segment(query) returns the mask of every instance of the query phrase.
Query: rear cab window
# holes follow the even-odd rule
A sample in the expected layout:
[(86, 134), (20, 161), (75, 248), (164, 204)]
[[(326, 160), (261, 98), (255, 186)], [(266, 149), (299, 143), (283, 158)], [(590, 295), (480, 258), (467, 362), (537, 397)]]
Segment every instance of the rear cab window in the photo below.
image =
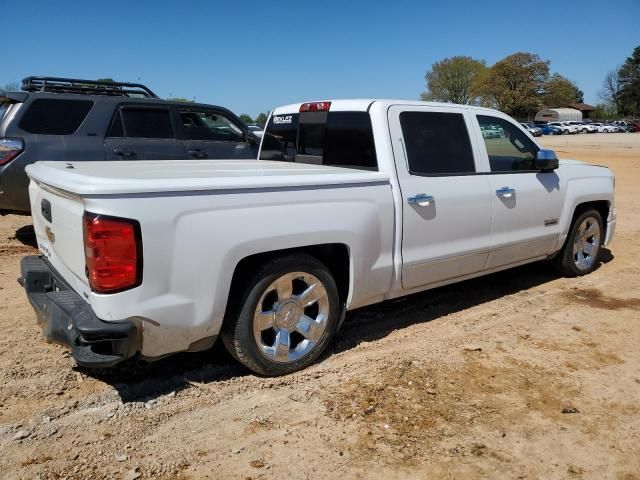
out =
[(70, 135), (76, 132), (89, 113), (95, 103), (90, 100), (58, 99), (47, 98), (34, 99), (28, 106), (20, 121), (19, 126), (22, 130), (32, 134), (55, 135)]
[(329, 110), (272, 115), (266, 128), (261, 149), (260, 159), (332, 166), (346, 168), (374, 171), (378, 170), (371, 120), (367, 111), (333, 111)]
[(175, 134), (171, 118), (170, 110), (166, 108), (150, 107), (146, 107), (124, 106), (117, 110), (115, 114), (107, 136), (112, 137), (144, 138), (149, 139), (175, 139)]
[(410, 174), (418, 176), (446, 176), (472, 174), (476, 172), (474, 157), (464, 116), (459, 113), (412, 111), (400, 112), (400, 123), (404, 139)]

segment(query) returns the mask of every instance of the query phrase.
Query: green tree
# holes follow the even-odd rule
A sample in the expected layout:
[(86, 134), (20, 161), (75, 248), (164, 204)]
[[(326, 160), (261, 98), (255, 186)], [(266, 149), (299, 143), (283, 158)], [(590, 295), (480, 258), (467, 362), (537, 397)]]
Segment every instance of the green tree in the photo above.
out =
[(455, 56), (433, 63), (431, 69), (425, 75), (425, 79), (428, 91), (421, 93), (421, 99), (427, 101), (437, 101), (454, 103), (459, 104), (467, 104), (474, 103), (477, 97), (472, 90), (472, 86), (477, 77), (487, 69), (484, 60), (476, 60), (468, 56)]
[(238, 117), (246, 124), (251, 124), (253, 123), (253, 119), (247, 114), (242, 114)]
[(115, 83), (114, 79), (110, 78), (100, 78), (95, 81), (102, 83)]
[(177, 102), (182, 102), (193, 103), (193, 100), (181, 97), (175, 97), (173, 98), (168, 98), (165, 100)]
[(615, 119), (621, 116), (617, 113), (617, 109), (615, 105), (611, 103), (598, 103), (595, 108), (591, 115), (592, 118), (598, 120), (610, 120)]
[(499, 61), (478, 77), (471, 89), (483, 99), (483, 103), (497, 108), (506, 113), (515, 117), (523, 117), (539, 109), (542, 97), (549, 77), (549, 62), (541, 60), (537, 54), (518, 52)]
[(544, 106), (552, 108), (557, 107), (563, 107), (570, 103), (580, 102), (583, 96), (582, 93), (574, 83), (568, 79), (557, 73), (554, 73), (549, 79), (545, 85), (543, 99), (542, 98)]
[(624, 115), (631, 115), (633, 116), (640, 115), (640, 45), (634, 49), (631, 56), (627, 58), (623, 65), (619, 68), (618, 75), (620, 84), (619, 99), (622, 108), (620, 112)]
[(261, 125), (265, 125), (267, 121), (269, 113), (267, 112), (265, 113), (260, 113), (255, 119), (255, 123)]

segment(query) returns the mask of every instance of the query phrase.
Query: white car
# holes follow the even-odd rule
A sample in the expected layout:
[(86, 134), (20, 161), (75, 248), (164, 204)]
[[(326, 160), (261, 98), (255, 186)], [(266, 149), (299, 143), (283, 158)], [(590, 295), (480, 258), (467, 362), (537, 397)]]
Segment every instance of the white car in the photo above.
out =
[(567, 122), (549, 122), (548, 125), (560, 129), (563, 135), (570, 134), (577, 134), (578, 132), (578, 128), (573, 125), (571, 125)]
[(568, 124), (575, 127), (577, 129), (578, 133), (595, 133), (597, 132), (597, 128), (592, 125), (592, 124), (584, 122), (570, 121), (569, 120)]
[[(498, 111), (472, 106), (405, 101), (356, 99), (301, 103), (276, 108), (269, 118), (257, 160), (144, 160), (109, 162), (39, 162), (27, 167), (33, 224), (41, 255), (22, 259), (20, 280), (48, 339), (68, 346), (78, 364), (90, 367), (112, 366), (132, 357), (153, 360), (175, 352), (192, 352), (210, 348), (219, 336), (234, 358), (261, 375), (281, 375), (306, 367), (324, 351), (341, 323), (346, 311), (540, 260), (551, 259), (565, 276), (585, 275), (597, 267), (600, 249), (615, 235), (614, 174), (608, 169), (571, 160), (558, 161), (554, 153), (539, 146), (515, 120)], [(481, 133), (488, 125), (503, 132), (502, 138), (484, 139)]]
[(595, 127), (599, 133), (612, 133), (616, 132), (616, 128), (613, 126), (601, 123), (592, 123), (591, 125)]

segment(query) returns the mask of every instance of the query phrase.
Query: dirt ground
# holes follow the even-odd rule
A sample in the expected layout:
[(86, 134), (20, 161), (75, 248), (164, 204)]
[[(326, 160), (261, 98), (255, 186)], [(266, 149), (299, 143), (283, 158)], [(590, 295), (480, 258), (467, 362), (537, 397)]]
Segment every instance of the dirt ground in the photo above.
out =
[(617, 175), (618, 233), (596, 273), (577, 279), (558, 278), (546, 264), (536, 264), (352, 312), (329, 352), (321, 362), (304, 371), (282, 378), (260, 379), (230, 361), (221, 348), (200, 354), (174, 356), (151, 365), (100, 371), (79, 370), (63, 347), (46, 344), (17, 281), (20, 256), (35, 253), (28, 217), (0, 216), (0, 477), (5, 479), (180, 478), (301, 479), (305, 478), (446, 479), (640, 479), (640, 255), (640, 133), (542, 138), (542, 142), (561, 156), (610, 166)]

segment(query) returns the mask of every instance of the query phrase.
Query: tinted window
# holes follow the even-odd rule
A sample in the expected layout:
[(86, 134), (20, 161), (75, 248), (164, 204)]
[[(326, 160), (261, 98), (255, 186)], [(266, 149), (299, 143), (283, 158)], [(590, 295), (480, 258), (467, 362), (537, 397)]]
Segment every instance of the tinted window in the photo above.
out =
[(111, 126), (109, 130), (108, 137), (124, 137), (124, 133), (121, 114), (119, 110), (117, 110), (114, 116)]
[(0, 102), (0, 120), (2, 120), (10, 105), (10, 103), (8, 102), (3, 102), (5, 103)]
[(352, 168), (377, 170), (377, 162), (371, 122), (369, 114), (365, 112), (330, 112), (327, 119), (325, 135), (325, 144), (323, 164), (328, 165)]
[(93, 105), (93, 101), (83, 100), (43, 99), (36, 99), (30, 105), (20, 121), (20, 128), (32, 134), (67, 135), (74, 133), (79, 127), (86, 117)]
[(298, 145), (296, 161), (304, 161), (298, 156), (308, 156), (319, 157), (315, 159), (306, 158), (307, 163), (314, 163), (323, 164), (322, 159), (325, 142), (325, 126), (328, 114), (324, 112), (305, 112), (300, 115), (298, 131)]
[(401, 112), (400, 119), (409, 165), (409, 169), (412, 174), (425, 175), (460, 174), (475, 172), (475, 165), (470, 142), (463, 115), (455, 113), (417, 112)]
[(263, 138), (260, 157), (261, 160), (270, 160), (293, 161), (296, 153), (296, 144), (299, 114), (292, 114), (290, 115), (272, 115), (266, 128)]
[(174, 138), (174, 133), (171, 121), (169, 110), (152, 108), (126, 108), (122, 110), (122, 117), (124, 124), (124, 133), (126, 137), (141, 138), (154, 138), (169, 139)]
[(278, 160), (362, 169), (377, 170), (377, 165), (373, 135), (370, 118), (368, 112), (310, 112), (302, 117), (298, 114), (272, 116), (265, 132), (260, 158), (264, 160)]
[(478, 120), (483, 135), (492, 172), (526, 171), (535, 170), (535, 158), (538, 149), (528, 136), (515, 125), (508, 121), (497, 117), (478, 115)]
[(235, 142), (245, 142), (243, 130), (226, 116), (218, 112), (210, 111), (198, 111), (187, 109), (180, 109), (180, 116), (186, 138), (192, 140), (226, 141)]

